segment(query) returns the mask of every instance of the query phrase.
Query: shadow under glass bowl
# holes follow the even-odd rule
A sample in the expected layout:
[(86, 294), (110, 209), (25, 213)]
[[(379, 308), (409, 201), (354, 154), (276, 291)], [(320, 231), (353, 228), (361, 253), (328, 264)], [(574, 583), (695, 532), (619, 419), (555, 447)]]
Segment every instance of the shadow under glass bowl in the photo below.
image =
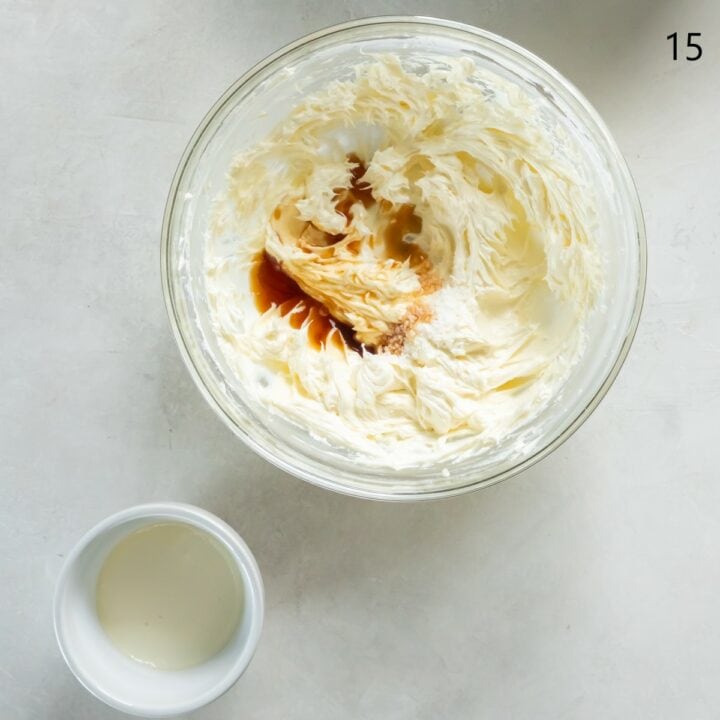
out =
[[(520, 472), (553, 451), (584, 422), (611, 386), (628, 352), (639, 320), (646, 277), (646, 247), (642, 215), (637, 193), (626, 164), (606, 126), (585, 98), (560, 74), (534, 55), (505, 39), (470, 26), (438, 19), (409, 17), (378, 17), (342, 24), (311, 34), (277, 51), (242, 76), (211, 108), (188, 144), (172, 182), (162, 229), (162, 280), (165, 299), (174, 334), (186, 364), (207, 401), (230, 428), (254, 451), (285, 471), (320, 486), (353, 495), (386, 500), (413, 500), (454, 495), (487, 486)], [(225, 360), (214, 336), (204, 282), (204, 245), (212, 203), (225, 187), (228, 169), (234, 156), (263, 138), (305, 96), (333, 80), (352, 77), (353, 67), (373, 53), (392, 53), (404, 59), (463, 56), (513, 82), (540, 104), (549, 124), (558, 124), (575, 144), (596, 190), (598, 203), (598, 241), (605, 260), (605, 284), (601, 301), (587, 323), (587, 348), (565, 384), (546, 409), (494, 447), (456, 462), (397, 470), (362, 465), (352, 453), (313, 438), (307, 431), (262, 407), (253, 406)]]

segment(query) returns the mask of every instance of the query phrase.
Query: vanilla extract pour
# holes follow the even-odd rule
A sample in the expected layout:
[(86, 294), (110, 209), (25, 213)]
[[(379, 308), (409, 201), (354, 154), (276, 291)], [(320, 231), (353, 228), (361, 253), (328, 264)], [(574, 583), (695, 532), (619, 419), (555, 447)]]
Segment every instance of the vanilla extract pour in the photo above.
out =
[[(302, 289), (292, 277), (284, 271), (281, 263), (264, 249), (256, 256), (251, 270), (250, 285), (257, 309), (262, 313), (275, 306), (295, 330), (307, 324), (308, 342), (313, 349), (320, 350), (330, 342), (340, 349), (345, 348), (360, 354), (378, 352), (378, 347), (359, 342), (352, 326), (334, 317), (327, 307)], [(428, 261), (418, 245), (407, 241), (406, 237), (421, 232), (422, 221), (411, 204), (403, 204), (396, 207), (386, 202), (382, 209), (384, 222), (381, 234), (385, 257), (399, 263), (409, 260), (410, 266), (419, 269), (428, 267)], [(360, 202), (366, 209), (376, 204), (370, 184), (362, 180), (367, 167), (354, 153), (346, 157), (353, 164), (350, 187), (335, 190), (335, 210), (345, 216), (347, 227), (353, 221), (353, 206)], [(329, 248), (345, 239), (346, 233), (333, 234), (322, 231), (309, 223), (309, 233), (314, 247)], [(347, 244), (348, 251), (358, 254), (360, 241), (356, 240)], [(279, 207), (275, 212), (275, 220), (280, 216)]]

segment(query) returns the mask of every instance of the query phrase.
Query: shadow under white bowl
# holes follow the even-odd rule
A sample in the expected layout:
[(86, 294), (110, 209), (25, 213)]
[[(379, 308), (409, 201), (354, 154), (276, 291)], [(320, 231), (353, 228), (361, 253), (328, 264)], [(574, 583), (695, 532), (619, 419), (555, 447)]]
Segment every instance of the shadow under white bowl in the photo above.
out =
[[(252, 553), (237, 533), (219, 518), (197, 507), (176, 503), (155, 503), (129, 508), (105, 519), (86, 534), (68, 556), (59, 578), (54, 601), (54, 621), (56, 637), (63, 656), (74, 675), (89, 692), (112, 707), (127, 713), (147, 717), (168, 717), (191, 711), (211, 702), (228, 690), (246, 669), (256, 648), (262, 628), (264, 607), (262, 579)], [(207, 532), (222, 543), (236, 562), (243, 582), (244, 608), (237, 630), (226, 646), (217, 654), (202, 664), (181, 671), (161, 671), (133, 660), (116, 649), (104, 632), (97, 617), (95, 595), (98, 574), (108, 554), (117, 543), (133, 531), (156, 522), (180, 522), (189, 524)]]

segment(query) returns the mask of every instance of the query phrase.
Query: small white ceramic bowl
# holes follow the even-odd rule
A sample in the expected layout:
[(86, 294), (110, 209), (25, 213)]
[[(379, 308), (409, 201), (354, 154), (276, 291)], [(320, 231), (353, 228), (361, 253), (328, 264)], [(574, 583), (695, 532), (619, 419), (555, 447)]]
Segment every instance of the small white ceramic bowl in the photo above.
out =
[[(145, 717), (167, 717), (191, 711), (209, 703), (227, 691), (246, 669), (256, 648), (262, 628), (264, 608), (262, 580), (255, 559), (246, 544), (232, 528), (215, 516), (197, 507), (175, 503), (154, 503), (129, 508), (105, 519), (86, 534), (68, 556), (58, 580), (54, 603), (54, 623), (57, 640), (64, 659), (81, 684), (95, 696), (109, 705), (124, 712)], [(125, 536), (141, 527), (159, 521), (174, 521), (187, 523), (206, 531), (222, 543), (236, 560), (243, 581), (245, 601), (242, 618), (235, 634), (225, 648), (209, 660), (195, 667), (178, 671), (161, 671), (134, 661), (116, 649), (104, 633), (96, 614), (95, 591), (98, 574), (109, 552)]]

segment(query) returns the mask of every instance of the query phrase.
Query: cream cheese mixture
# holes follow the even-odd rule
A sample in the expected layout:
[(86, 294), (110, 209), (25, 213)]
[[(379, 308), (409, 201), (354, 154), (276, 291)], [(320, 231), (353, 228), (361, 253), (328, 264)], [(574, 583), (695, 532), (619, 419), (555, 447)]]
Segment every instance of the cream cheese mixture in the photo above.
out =
[(206, 248), (206, 285), (215, 331), (227, 362), (250, 397), (334, 445), (356, 452), (369, 464), (407, 467), (452, 460), (494, 445), (542, 410), (557, 393), (584, 349), (584, 323), (602, 285), (602, 265), (595, 241), (596, 216), (594, 194), (571, 152), (557, 150), (563, 131), (548, 127), (534, 101), (515, 85), (464, 60), (446, 60), (422, 75), (405, 69), (397, 58), (384, 55), (358, 67), (353, 80), (333, 82), (295, 107), (264, 141), (240, 155), (231, 167), (227, 192), (218, 202)]

